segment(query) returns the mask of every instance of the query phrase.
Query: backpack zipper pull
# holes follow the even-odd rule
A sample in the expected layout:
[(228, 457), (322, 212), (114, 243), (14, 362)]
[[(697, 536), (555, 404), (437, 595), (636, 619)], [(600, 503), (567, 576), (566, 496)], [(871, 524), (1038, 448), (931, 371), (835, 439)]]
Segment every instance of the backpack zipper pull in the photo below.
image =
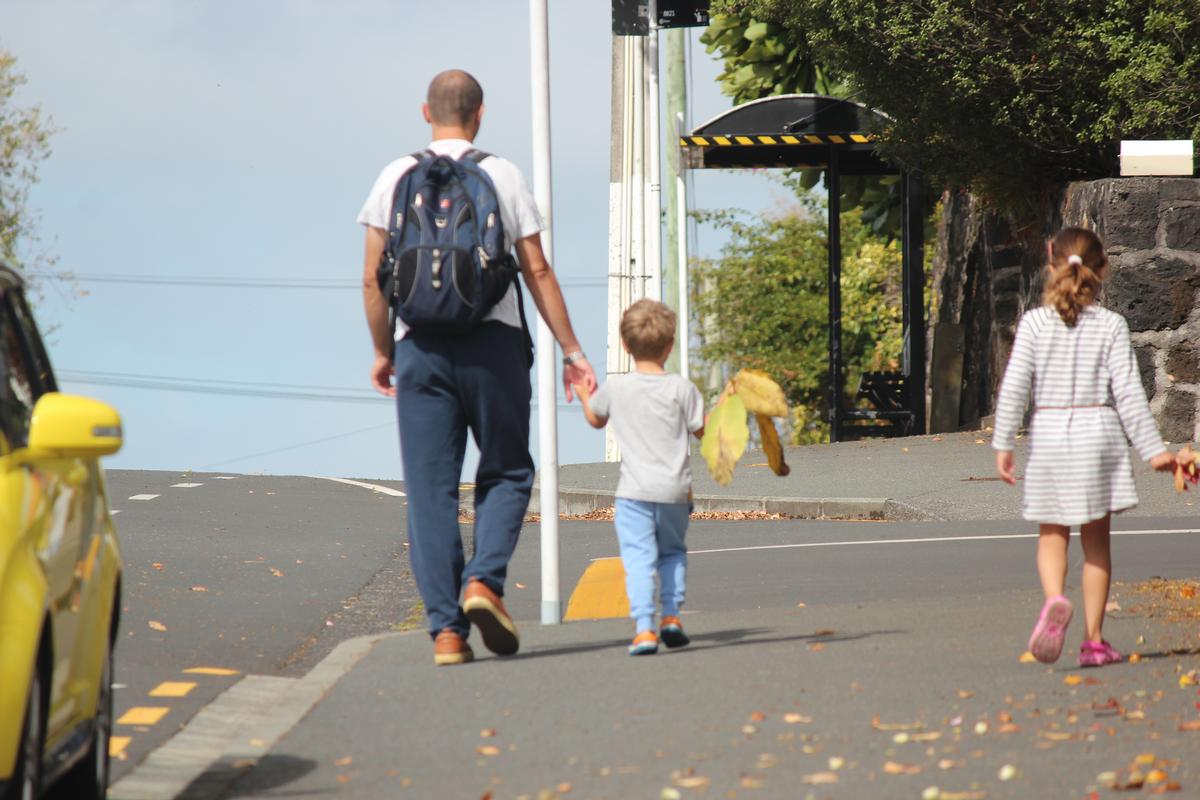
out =
[(485, 249), (481, 246), (477, 247), (481, 270), (484, 270), (488, 269), (488, 257)]
[(432, 287), (435, 289), (440, 289), (442, 283), (440, 279), (441, 259), (440, 250), (435, 248), (432, 252)]

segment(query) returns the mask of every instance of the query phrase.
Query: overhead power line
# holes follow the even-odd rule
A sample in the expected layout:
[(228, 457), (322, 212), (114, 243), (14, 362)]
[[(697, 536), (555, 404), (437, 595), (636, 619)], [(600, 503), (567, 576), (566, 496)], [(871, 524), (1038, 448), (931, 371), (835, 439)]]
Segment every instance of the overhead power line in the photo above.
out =
[[(392, 399), (368, 389), (335, 386), (174, 377), (168, 376), (98, 371), (89, 371), (64, 369), (54, 371), (61, 382), (91, 385), (100, 385), (161, 391), (275, 399), (378, 404), (396, 402)], [(570, 408), (572, 404), (558, 403), (559, 408)]]
[[(30, 277), (60, 282), (101, 283), (153, 286), (173, 286), (217, 288), (336, 290), (361, 290), (362, 282), (335, 279), (299, 278), (293, 280), (269, 279), (229, 276), (161, 275), (103, 273), (85, 273), (29, 271)], [(559, 285), (565, 288), (598, 288), (607, 286), (607, 279), (569, 278), (559, 278)]]

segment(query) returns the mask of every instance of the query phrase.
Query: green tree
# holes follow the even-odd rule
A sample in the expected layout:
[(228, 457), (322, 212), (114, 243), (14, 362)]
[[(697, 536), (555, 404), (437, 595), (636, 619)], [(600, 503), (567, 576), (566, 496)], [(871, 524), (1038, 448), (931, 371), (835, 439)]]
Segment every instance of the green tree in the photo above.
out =
[[(793, 409), (792, 442), (801, 444), (828, 439), (826, 386), (828, 373), (827, 226), (823, 199), (791, 182), (799, 198), (796, 205), (764, 218), (750, 218), (745, 213), (700, 212), (701, 219), (729, 231), (729, 239), (718, 259), (697, 262), (691, 284), (699, 288), (693, 310), (706, 335), (699, 354), (701, 361), (764, 370), (780, 383)], [(862, 371), (897, 368), (902, 348), (902, 316), (900, 294), (901, 256), (898, 244), (875, 235), (855, 212), (845, 212), (841, 217), (844, 262), (842, 272), (843, 350), (848, 387), (856, 387)]]
[(50, 154), (49, 139), (54, 130), (37, 105), (20, 106), (15, 95), (26, 80), (16, 67), (16, 59), (6, 51), (0, 49), (0, 260), (12, 266), (21, 266), (24, 262), (23, 256), (36, 240), (33, 215), (28, 205), (29, 191), (37, 179), (38, 164)]
[(922, 171), (938, 184), (969, 188), (991, 206), (1020, 218), (1034, 214), (1052, 189), (1066, 181), (1114, 175), (1119, 139), (1200, 138), (1200, 2), (1193, 0), (981, 0), (967, 4), (950, 0), (713, 0), (718, 25), (730, 25), (719, 13), (772, 26), (778, 42), (768, 53), (718, 45), (726, 59), (726, 74), (739, 75), (747, 64), (761, 86), (787, 81), (794, 70), (786, 59), (793, 50), (802, 51), (845, 84), (853, 97), (888, 115), (879, 125), (881, 154), (907, 168)]

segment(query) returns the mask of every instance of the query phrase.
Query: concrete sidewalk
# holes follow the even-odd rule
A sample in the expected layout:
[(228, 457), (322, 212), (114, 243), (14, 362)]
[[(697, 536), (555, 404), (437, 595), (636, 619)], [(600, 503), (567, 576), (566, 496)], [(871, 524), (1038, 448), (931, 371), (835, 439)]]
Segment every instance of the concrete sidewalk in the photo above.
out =
[[(930, 521), (1020, 519), (1021, 489), (1007, 486), (996, 477), (990, 431), (934, 435), (785, 448), (791, 472), (786, 478), (772, 474), (761, 451), (748, 451), (740, 461), (731, 484), (723, 488), (712, 479), (697, 446), (691, 459), (696, 507), (702, 511), (763, 511), (801, 519), (842, 518)], [(614, 463), (564, 465), (560, 470), (561, 511), (565, 514), (581, 514), (613, 506), (619, 466)], [(1177, 516), (1192, 513), (1197, 492), (1178, 497), (1169, 476), (1154, 473), (1135, 456), (1135, 472), (1141, 504), (1128, 514), (1139, 516)], [(1018, 475), (1022, 466), (1028, 440), (1022, 437), (1017, 446)], [(538, 498), (535, 490), (531, 510), (536, 512)]]

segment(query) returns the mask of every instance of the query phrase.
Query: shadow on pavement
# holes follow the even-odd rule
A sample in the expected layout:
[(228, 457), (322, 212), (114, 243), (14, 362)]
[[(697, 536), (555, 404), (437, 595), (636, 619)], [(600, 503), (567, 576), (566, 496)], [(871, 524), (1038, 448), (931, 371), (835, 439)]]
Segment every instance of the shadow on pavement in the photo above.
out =
[(220, 797), (226, 800), (256, 796), (270, 791), (273, 797), (299, 797), (320, 792), (272, 792), (277, 789), (302, 778), (318, 767), (316, 761), (289, 755), (269, 754), (261, 758), (232, 761), (223, 760), (214, 764), (190, 783), (176, 800), (198, 800), (204, 798)]
[[(818, 642), (826, 644), (858, 640), (874, 636), (910, 633), (906, 630), (884, 630), (855, 633), (824, 633), (818, 632), (781, 636), (769, 636), (777, 631), (773, 628), (755, 627), (696, 633), (689, 633), (693, 645), (668, 653), (698, 653), (723, 647), (774, 644), (797, 641)], [(624, 648), (629, 644), (629, 638), (618, 639), (521, 653), (506, 660), (523, 660), (543, 657), (568, 655), (609, 649)]]

